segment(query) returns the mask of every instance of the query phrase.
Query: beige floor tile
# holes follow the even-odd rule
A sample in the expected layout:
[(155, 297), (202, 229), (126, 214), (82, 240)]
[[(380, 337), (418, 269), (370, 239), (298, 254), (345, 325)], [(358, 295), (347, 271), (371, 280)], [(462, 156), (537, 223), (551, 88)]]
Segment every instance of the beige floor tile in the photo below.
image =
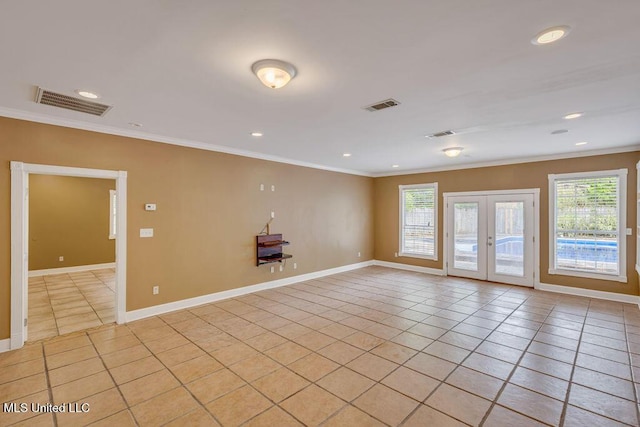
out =
[(374, 385), (375, 382), (364, 376), (345, 367), (342, 367), (327, 375), (317, 382), (316, 384), (344, 400), (350, 402), (359, 396)]
[(205, 355), (195, 358), (174, 366), (170, 368), (173, 373), (181, 382), (185, 384), (207, 375), (223, 368), (223, 365), (210, 356), (205, 354)]
[(229, 393), (206, 405), (207, 409), (223, 425), (239, 425), (270, 408), (273, 404), (253, 388), (247, 385)]
[(494, 377), (489, 376), (463, 366), (459, 366), (446, 380), (446, 382), (458, 388), (474, 394), (489, 400), (493, 401), (505, 382)]
[(55, 387), (52, 390), (54, 404), (60, 404), (70, 402), (77, 402), (84, 398), (112, 388), (115, 386), (110, 376), (105, 370)]
[[(25, 412), (17, 411), (13, 412), (1, 412), (0, 420), (3, 424), (1, 425), (11, 425), (15, 423), (24, 423), (25, 426), (29, 426), (31, 421), (37, 414), (29, 410)], [(50, 402), (50, 397), (48, 389), (42, 391), (21, 397), (14, 403), (25, 403), (30, 410), (31, 403), (44, 405)], [(2, 403), (9, 403), (10, 401), (2, 399)]]
[(238, 343), (223, 347), (211, 352), (210, 354), (219, 361), (225, 365), (228, 366), (235, 363), (247, 358), (257, 355), (258, 353), (256, 350), (243, 343)]
[(89, 340), (88, 336), (84, 335), (80, 335), (72, 337), (60, 337), (44, 343), (43, 345), (45, 352), (46, 356), (51, 356), (55, 354), (83, 347), (92, 345), (91, 341)]
[(49, 427), (55, 425), (52, 413), (42, 413), (42, 414), (34, 416), (25, 420), (10, 425), (13, 427)]
[(524, 427), (542, 427), (546, 425), (537, 421), (499, 405), (495, 405), (482, 426), (493, 427), (513, 426)]
[(192, 411), (183, 415), (164, 425), (166, 427), (181, 427), (185, 426), (210, 427), (218, 427), (221, 425), (213, 419), (210, 413), (203, 408), (200, 407)]
[(403, 332), (398, 335), (390, 339), (390, 341), (410, 348), (419, 351), (423, 349), (435, 340), (428, 338), (415, 334), (407, 332)]
[(487, 400), (446, 384), (443, 384), (424, 402), (429, 406), (434, 408), (456, 419), (472, 425), (479, 425), (485, 414), (491, 406), (491, 402)]
[(430, 407), (421, 404), (418, 409), (411, 415), (403, 425), (406, 427), (424, 427), (428, 426), (447, 427), (462, 427), (467, 425), (457, 420)]
[(252, 383), (253, 387), (255, 388), (271, 400), (277, 403), (287, 398), (309, 385), (309, 382), (289, 369), (283, 367), (257, 380)]
[(118, 386), (129, 406), (133, 406), (177, 387), (181, 385), (168, 370), (162, 370)]
[(188, 392), (182, 387), (178, 387), (132, 407), (131, 410), (137, 422), (141, 425), (159, 425), (164, 424), (196, 409), (200, 407), (198, 404)]
[(87, 403), (90, 409), (87, 413), (62, 413), (56, 414), (59, 426), (83, 426), (106, 418), (124, 410), (126, 406), (119, 392), (113, 388), (83, 399), (83, 403)]
[(39, 358), (11, 365), (11, 368), (6, 368), (0, 369), (0, 384), (2, 384), (44, 372), (44, 360)]
[(384, 424), (362, 411), (350, 405), (348, 405), (326, 421), (326, 422), (321, 425), (324, 427), (333, 427), (356, 426), (379, 427), (383, 427)]
[(345, 364), (349, 362), (364, 353), (364, 351), (358, 348), (345, 343), (340, 341), (338, 341), (318, 351), (317, 353), (340, 364)]
[(638, 414), (637, 416), (638, 405), (631, 401), (610, 395), (575, 384), (572, 384), (568, 401), (572, 405), (630, 425), (638, 425)]
[(345, 402), (328, 392), (314, 385), (310, 386), (284, 401), (279, 405), (284, 409), (306, 425), (317, 425), (335, 413), (345, 405)]
[(293, 342), (286, 342), (286, 343), (279, 345), (268, 350), (264, 352), (264, 354), (284, 365), (287, 365), (294, 362), (299, 359), (307, 355), (312, 351), (304, 347)]
[(202, 403), (208, 403), (224, 395), (245, 385), (245, 381), (228, 369), (223, 369), (194, 381), (186, 386), (193, 395)]
[(103, 355), (101, 356), (108, 369), (112, 369), (118, 366), (124, 365), (143, 358), (150, 356), (151, 354), (143, 344), (139, 344), (134, 346)]
[(562, 401), (566, 399), (568, 387), (568, 382), (560, 379), (530, 370), (526, 368), (518, 367), (514, 372), (509, 381), (511, 383)]
[(564, 420), (563, 427), (583, 427), (587, 426), (610, 427), (620, 427), (627, 426), (627, 424), (623, 424), (608, 418), (606, 418), (596, 414), (568, 404)]
[(148, 356), (150, 357), (143, 358), (130, 363), (126, 364), (110, 369), (110, 373), (117, 384), (120, 385), (134, 380), (164, 369), (165, 368), (154, 356)]
[(124, 335), (117, 338), (101, 341), (96, 341), (95, 346), (99, 354), (108, 354), (117, 351), (132, 347), (141, 343), (134, 335)]
[(425, 375), (423, 375), (405, 367), (401, 366), (381, 381), (381, 383), (395, 390), (420, 402), (422, 402), (441, 382)]
[(135, 427), (136, 424), (130, 411), (128, 410), (124, 410), (117, 413), (102, 419), (92, 424), (91, 423), (91, 427), (115, 427), (113, 426), (122, 427)]
[(283, 427), (298, 427), (303, 425), (277, 406), (273, 406), (268, 410), (253, 418), (243, 425), (243, 427), (270, 427), (274, 426)]
[(0, 367), (4, 367), (23, 362), (40, 358), (43, 358), (43, 351), (41, 343), (35, 343), (33, 344), (27, 344), (23, 347), (19, 349), (12, 351), (8, 352), (0, 353)]
[(230, 366), (229, 369), (230, 369), (246, 381), (251, 382), (272, 372), (280, 368), (281, 365), (268, 357), (258, 354)]
[(389, 341), (385, 341), (380, 345), (369, 351), (371, 353), (396, 363), (400, 364), (404, 363), (416, 354), (417, 354), (417, 351), (412, 349)]
[(330, 360), (315, 353), (311, 353), (311, 354), (289, 365), (288, 368), (305, 378), (311, 381), (316, 381), (341, 366)]
[(418, 402), (403, 395), (383, 385), (377, 384), (355, 400), (353, 404), (360, 409), (370, 414), (376, 418), (390, 425), (398, 425), (418, 406)]
[(379, 381), (391, 372), (396, 369), (399, 365), (378, 356), (369, 353), (365, 353), (347, 364), (346, 366), (353, 370), (374, 380)]
[(437, 379), (442, 380), (455, 369), (456, 365), (448, 361), (423, 353), (419, 353), (403, 365), (407, 367)]
[(562, 411), (563, 406), (562, 402), (556, 400), (511, 384), (507, 384), (498, 399), (498, 403), (508, 408), (521, 413), (538, 420), (553, 425), (558, 425)]
[(508, 378), (514, 367), (512, 364), (496, 359), (476, 353), (472, 353), (462, 364), (464, 366), (497, 378), (504, 380)]
[(35, 393), (47, 389), (47, 385), (45, 373), (40, 373), (30, 376), (21, 378), (17, 380), (0, 385), (0, 402), (4, 402), (17, 401), (18, 399)]
[[(155, 354), (156, 354), (189, 344), (189, 340), (183, 336), (179, 334), (172, 334), (171, 336), (162, 338), (157, 340), (151, 341), (145, 343), (146, 347)], [(137, 340), (137, 336), (135, 339)]]

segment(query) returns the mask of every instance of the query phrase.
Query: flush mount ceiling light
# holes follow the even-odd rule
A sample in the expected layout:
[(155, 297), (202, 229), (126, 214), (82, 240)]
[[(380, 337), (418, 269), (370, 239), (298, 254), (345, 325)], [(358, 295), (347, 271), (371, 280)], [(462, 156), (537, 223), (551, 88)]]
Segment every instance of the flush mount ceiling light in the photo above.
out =
[(463, 150), (463, 148), (461, 147), (451, 147), (442, 150), (446, 156), (451, 157), (456, 157), (460, 155)]
[(582, 146), (588, 144), (588, 142), (584, 141), (580, 142), (578, 142), (574, 145), (578, 146)]
[(80, 90), (76, 90), (75, 93), (85, 98), (92, 99), (98, 99), (100, 96), (98, 94), (88, 91)]
[(249, 135), (256, 137), (259, 137), (263, 136), (263, 133), (259, 132), (253, 132)]
[(574, 112), (576, 113), (571, 113), (564, 116), (564, 120), (565, 119), (569, 120), (577, 118), (582, 117), (583, 113), (579, 112)]
[(343, 157), (351, 157), (352, 154), (350, 153), (343, 153)]
[(141, 123), (135, 122), (129, 122), (128, 125), (135, 128), (139, 128), (143, 126)]
[(395, 164), (391, 166), (393, 167), (391, 168), (399, 168), (399, 165)]
[(544, 45), (548, 44), (553, 43), (567, 36), (571, 29), (569, 26), (557, 26), (555, 27), (547, 28), (536, 35), (531, 41), (532, 44), (537, 45)]
[(252, 66), (252, 71), (265, 86), (274, 89), (280, 88), (286, 85), (290, 80), (294, 78), (296, 74), (296, 70), (294, 66), (286, 62), (272, 59), (266, 59), (255, 62)]

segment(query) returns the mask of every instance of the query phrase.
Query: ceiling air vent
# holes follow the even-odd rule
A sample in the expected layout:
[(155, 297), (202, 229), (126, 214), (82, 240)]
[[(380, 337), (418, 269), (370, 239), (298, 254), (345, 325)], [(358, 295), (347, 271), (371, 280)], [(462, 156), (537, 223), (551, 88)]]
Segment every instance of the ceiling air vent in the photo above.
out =
[(383, 101), (382, 101), (366, 107), (362, 107), (366, 110), (371, 111), (376, 111), (396, 106), (400, 104), (399, 102), (393, 99), (388, 99)]
[(454, 135), (457, 133), (451, 130), (446, 130), (448, 131), (443, 131), (432, 134), (427, 136), (427, 138), (435, 138), (447, 136)]
[(38, 87), (35, 101), (36, 103), (63, 108), (102, 117), (112, 108), (112, 106), (90, 101), (80, 99), (70, 96), (46, 90), (42, 88)]

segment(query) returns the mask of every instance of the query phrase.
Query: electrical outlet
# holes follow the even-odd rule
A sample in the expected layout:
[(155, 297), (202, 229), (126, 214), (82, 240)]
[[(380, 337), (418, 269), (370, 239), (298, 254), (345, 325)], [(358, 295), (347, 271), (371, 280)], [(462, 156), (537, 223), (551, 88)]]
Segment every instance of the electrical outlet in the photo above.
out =
[(397, 257), (398, 257), (398, 253), (396, 251), (394, 256)]
[(271, 185), (271, 191), (274, 192), (275, 192), (275, 187), (276, 189), (275, 185)]
[(63, 262), (64, 260), (64, 256), (59, 256), (59, 262)]
[(154, 229), (152, 228), (141, 228), (140, 231), (140, 238), (150, 238), (154, 236)]
[(280, 265), (279, 267), (279, 271), (282, 272), (284, 269), (283, 265)]
[(294, 262), (293, 264), (293, 268), (294, 270), (297, 269), (297, 263)]
[(156, 285), (155, 287), (154, 285), (152, 291), (153, 295), (158, 295), (159, 293), (159, 286)]
[(270, 268), (270, 272), (273, 273), (275, 272), (275, 269), (272, 265)]
[(270, 215), (273, 220), (275, 217), (275, 211), (271, 211), (271, 214)]
[(261, 183), (259, 187), (260, 191), (264, 191), (264, 184)]
[(359, 257), (361, 257), (361, 252), (358, 252), (357, 255)]

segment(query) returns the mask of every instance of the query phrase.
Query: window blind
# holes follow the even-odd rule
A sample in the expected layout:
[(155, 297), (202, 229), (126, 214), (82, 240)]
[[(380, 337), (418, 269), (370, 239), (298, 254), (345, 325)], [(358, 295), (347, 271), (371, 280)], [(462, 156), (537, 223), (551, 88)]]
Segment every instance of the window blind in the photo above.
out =
[(401, 243), (401, 252), (404, 254), (410, 254), (431, 257), (435, 257), (436, 209), (436, 188), (434, 184), (429, 184), (415, 188), (406, 188), (401, 191), (402, 210)]

